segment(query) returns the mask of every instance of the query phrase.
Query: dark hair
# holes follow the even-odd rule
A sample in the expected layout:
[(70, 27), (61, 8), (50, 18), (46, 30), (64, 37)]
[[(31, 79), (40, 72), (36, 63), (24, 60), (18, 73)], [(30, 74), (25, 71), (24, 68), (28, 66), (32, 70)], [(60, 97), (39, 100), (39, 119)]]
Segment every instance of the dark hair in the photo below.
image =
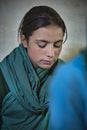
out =
[(18, 30), (18, 37), (23, 34), (28, 42), (29, 38), (29, 36), (31, 36), (34, 31), (41, 27), (44, 27), (50, 25), (54, 25), (62, 28), (64, 35), (66, 31), (66, 35), (65, 42), (67, 38), (67, 30), (64, 22), (60, 16), (55, 10), (50, 7), (46, 6), (36, 6), (32, 8), (26, 13), (21, 22)]

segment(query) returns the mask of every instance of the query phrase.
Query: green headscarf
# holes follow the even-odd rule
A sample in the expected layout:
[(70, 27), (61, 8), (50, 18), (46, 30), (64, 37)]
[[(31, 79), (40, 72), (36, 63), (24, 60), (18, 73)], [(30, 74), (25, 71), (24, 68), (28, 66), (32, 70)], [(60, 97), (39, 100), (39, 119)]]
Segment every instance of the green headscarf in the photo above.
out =
[(2, 126), (2, 130), (43, 130), (46, 128), (48, 117), (48, 113), (47, 109), (48, 107), (47, 88), (49, 82), (52, 75), (52, 73), (54, 69), (58, 63), (58, 61), (61, 63), (59, 59), (56, 63), (55, 63), (52, 68), (48, 70), (39, 68), (39, 67), (35, 70), (30, 60), (24, 47), (20, 43), (19, 47), (13, 50), (10, 55), (9, 55), (0, 63), (0, 67), (4, 76), (10, 91), (5, 97), (2, 104), (2, 113), (1, 111), (2, 117), (2, 122), (3, 122)]

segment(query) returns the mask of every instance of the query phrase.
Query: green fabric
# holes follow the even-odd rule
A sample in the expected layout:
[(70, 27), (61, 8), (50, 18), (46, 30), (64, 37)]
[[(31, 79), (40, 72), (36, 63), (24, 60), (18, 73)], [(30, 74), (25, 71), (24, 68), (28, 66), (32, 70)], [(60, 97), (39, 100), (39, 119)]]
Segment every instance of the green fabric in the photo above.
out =
[(7, 88), (7, 84), (5, 80), (1, 71), (0, 69), (0, 129), (1, 127), (2, 122), (1, 118), (1, 114), (2, 106), (2, 102), (5, 96), (9, 91), (8, 86)]
[[(0, 64), (0, 69), (1, 69), (8, 86), (10, 91), (9, 92), (5, 97), (3, 100), (2, 105), (1, 116), (2, 114), (2, 121), (3, 121), (1, 130), (43, 130), (45, 129), (46, 130), (48, 119), (48, 110), (47, 112), (48, 105), (47, 90), (47, 86), (52, 75), (53, 69), (58, 63), (57, 61), (52, 68), (48, 70), (37, 68), (36, 71), (31, 63), (29, 58), (24, 47), (20, 43), (19, 47), (13, 50), (10, 55), (7, 56)], [(58, 60), (60, 65), (60, 63), (63, 61)]]
[[(2, 101), (5, 96), (9, 91), (7, 84), (1, 71), (1, 68), (0, 71), (0, 108), (1, 108)], [(1, 110), (2, 109), (0, 109), (0, 110)]]

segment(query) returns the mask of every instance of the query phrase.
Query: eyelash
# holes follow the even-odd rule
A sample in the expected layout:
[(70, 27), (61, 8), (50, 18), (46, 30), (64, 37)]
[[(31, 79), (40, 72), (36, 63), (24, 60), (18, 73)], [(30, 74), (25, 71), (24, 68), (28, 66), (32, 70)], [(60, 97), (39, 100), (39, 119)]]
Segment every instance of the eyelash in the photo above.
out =
[(44, 47), (48, 44), (40, 45), (39, 44), (37, 45), (41, 48), (46, 48)]
[[(45, 48), (47, 44), (43, 45), (39, 45), (39, 44), (37, 45), (41, 48)], [(54, 44), (55, 49), (56, 48), (60, 48), (61, 46), (62, 45), (58, 45)]]
[(59, 48), (63, 45), (62, 44), (60, 45), (55, 45), (54, 43), (54, 47)]

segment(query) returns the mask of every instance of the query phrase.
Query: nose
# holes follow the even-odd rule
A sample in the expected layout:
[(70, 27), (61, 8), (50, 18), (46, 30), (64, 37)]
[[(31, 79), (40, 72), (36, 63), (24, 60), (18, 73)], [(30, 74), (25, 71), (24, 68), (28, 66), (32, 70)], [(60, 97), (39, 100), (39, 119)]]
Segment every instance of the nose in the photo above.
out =
[(47, 49), (47, 56), (50, 57), (54, 57), (54, 53), (55, 55), (54, 50), (53, 44), (52, 46), (50, 43)]

